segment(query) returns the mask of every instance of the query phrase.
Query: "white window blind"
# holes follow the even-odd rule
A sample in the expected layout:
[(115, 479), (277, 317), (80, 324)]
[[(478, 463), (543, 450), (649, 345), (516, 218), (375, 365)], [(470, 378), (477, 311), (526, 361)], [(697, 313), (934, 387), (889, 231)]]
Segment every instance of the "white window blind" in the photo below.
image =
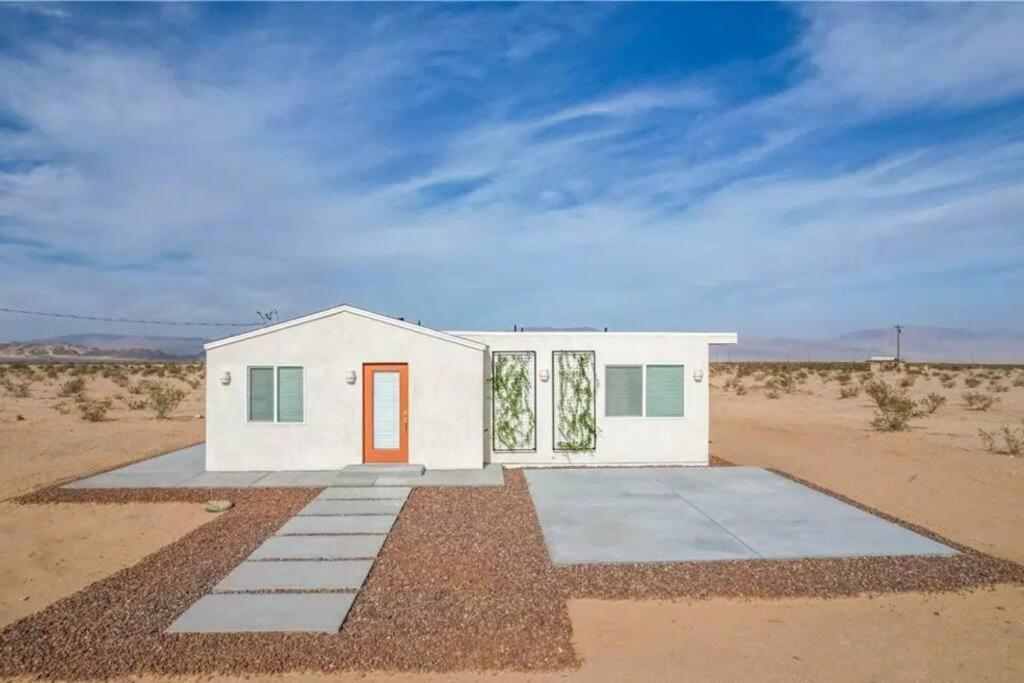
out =
[(304, 418), (303, 393), (303, 367), (278, 367), (277, 393), (278, 422), (302, 422)]
[(605, 399), (605, 416), (642, 416), (642, 390), (643, 372), (641, 366), (606, 366)]
[(681, 417), (684, 413), (684, 367), (680, 365), (649, 365), (646, 369), (646, 415), (650, 417)]
[(394, 371), (374, 371), (373, 376), (373, 443), (375, 449), (388, 450), (394, 450), (400, 448), (400, 409), (399, 394), (400, 390), (399, 373)]
[(249, 369), (248, 388), (249, 420), (255, 422), (272, 422), (274, 418), (274, 369), (269, 367), (255, 367)]

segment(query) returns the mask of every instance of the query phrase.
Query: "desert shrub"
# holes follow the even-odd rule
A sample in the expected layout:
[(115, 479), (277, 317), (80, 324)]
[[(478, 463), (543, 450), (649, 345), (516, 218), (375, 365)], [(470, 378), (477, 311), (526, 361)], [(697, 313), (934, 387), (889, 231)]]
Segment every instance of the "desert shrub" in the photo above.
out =
[(981, 384), (981, 379), (977, 377), (972, 376), (968, 376), (964, 378), (964, 384), (969, 388), (975, 388)]
[(30, 391), (31, 383), (28, 381), (24, 381), (13, 385), (11, 392), (11, 396), (17, 398), (27, 398), (31, 395)]
[(840, 399), (847, 399), (857, 397), (860, 391), (860, 387), (856, 385), (849, 385), (840, 387), (839, 396)]
[(918, 402), (922, 413), (932, 414), (939, 408), (947, 403), (946, 397), (934, 392), (931, 392)]
[(68, 415), (70, 412), (70, 407), (66, 401), (60, 401), (52, 405), (53, 410), (57, 412), (62, 415)]
[[(979, 428), (979, 433), (984, 449), (989, 452), (1017, 456), (1024, 452), (1024, 427), (1016, 428), (1008, 426), (1004, 426), (999, 430), (992, 433)], [(998, 444), (1001, 437), (1002, 445)]]
[(201, 384), (201, 379), (197, 378), (195, 379), (191, 379), (185, 380), (189, 387), (193, 390), (197, 390)]
[(86, 385), (85, 379), (81, 377), (74, 377), (61, 384), (58, 393), (59, 397), (73, 397), (82, 394)]
[(761, 382), (765, 379), (766, 375), (764, 372), (759, 371), (752, 374), (755, 381)]
[(942, 379), (941, 382), (941, 386), (948, 389), (953, 388), (957, 385), (956, 384), (955, 380), (951, 379)]
[(1012, 383), (1014, 387), (1024, 387), (1024, 376), (1019, 376), (1014, 379)]
[(1004, 393), (1008, 392), (1009, 388), (1002, 384), (996, 381), (991, 381), (987, 387), (987, 390), (993, 393)]
[(999, 399), (979, 392), (964, 392), (961, 396), (968, 410), (979, 411), (986, 411), (994, 405)]
[(51, 380), (55, 380), (59, 377), (60, 373), (60, 369), (54, 365), (49, 365), (44, 372), (46, 376)]
[(113, 404), (110, 398), (98, 399), (84, 397), (76, 403), (82, 419), (91, 422), (98, 422), (104, 420), (107, 412)]
[(179, 406), (186, 396), (185, 392), (181, 389), (157, 383), (150, 386), (148, 393), (148, 406), (153, 409), (158, 419), (164, 419)]
[(836, 375), (836, 379), (840, 384), (845, 385), (851, 381), (852, 377), (850, 373), (846, 371), (842, 371)]
[(899, 380), (898, 385), (902, 388), (907, 388), (911, 387), (915, 384), (916, 380), (916, 376), (912, 374), (907, 374)]
[(873, 428), (880, 431), (902, 431), (908, 428), (910, 420), (916, 415), (916, 404), (904, 391), (900, 391), (881, 381), (873, 381), (864, 387), (865, 392), (874, 400), (877, 409), (870, 423)]
[(738, 383), (735, 388), (735, 394), (740, 396), (748, 394), (748, 391), (746, 385), (742, 383)]

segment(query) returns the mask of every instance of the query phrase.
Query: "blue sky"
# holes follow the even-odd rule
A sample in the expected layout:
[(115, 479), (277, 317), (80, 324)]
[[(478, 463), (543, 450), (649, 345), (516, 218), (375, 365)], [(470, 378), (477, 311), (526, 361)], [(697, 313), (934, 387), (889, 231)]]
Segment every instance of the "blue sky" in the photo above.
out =
[[(446, 328), (511, 328), (512, 324), (609, 326), (613, 329), (724, 330), (758, 335), (821, 336), (895, 323), (1021, 330), (1024, 293), (1024, 6), (947, 4), (440, 5), (0, 5), (0, 306), (128, 317), (249, 321), (257, 309), (276, 308), (285, 318), (344, 302)], [(178, 334), (177, 329), (70, 323), (0, 315), (0, 339), (86, 331)]]

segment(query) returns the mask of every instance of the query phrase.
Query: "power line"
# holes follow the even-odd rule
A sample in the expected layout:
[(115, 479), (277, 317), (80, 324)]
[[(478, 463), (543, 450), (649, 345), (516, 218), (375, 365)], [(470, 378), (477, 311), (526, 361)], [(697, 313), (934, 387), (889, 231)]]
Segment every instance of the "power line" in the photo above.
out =
[(160, 325), (183, 326), (237, 327), (259, 327), (264, 323), (258, 322), (243, 323), (239, 322), (208, 322), (186, 321), (148, 320), (93, 316), (35, 311), (0, 307), (1, 312), (59, 318), (95, 321), (107, 322), (130, 323)]

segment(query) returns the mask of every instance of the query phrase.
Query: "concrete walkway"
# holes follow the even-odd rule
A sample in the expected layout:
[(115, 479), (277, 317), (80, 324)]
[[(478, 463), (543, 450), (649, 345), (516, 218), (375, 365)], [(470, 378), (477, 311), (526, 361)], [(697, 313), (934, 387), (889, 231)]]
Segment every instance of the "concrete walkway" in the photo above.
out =
[(526, 470), (526, 477), (550, 555), (554, 564), (618, 563), (904, 555), (948, 555), (957, 552), (944, 545), (815, 490), (769, 471), (751, 467), (673, 468), (649, 468)]
[(212, 472), (205, 471), (205, 443), (190, 447), (66, 484), (63, 488), (76, 489), (121, 488), (211, 488), (298, 487), (406, 486), (503, 486), (503, 472), (500, 465), (492, 464), (476, 470), (423, 470), (421, 466), (406, 466), (396, 469), (385, 465), (351, 465), (339, 470), (325, 471), (278, 471)]
[(327, 488), (255, 550), (248, 558), (180, 616), (168, 629), (169, 633), (217, 633), (267, 631), (338, 632), (343, 623), (410, 491), (409, 487), (374, 487)]

